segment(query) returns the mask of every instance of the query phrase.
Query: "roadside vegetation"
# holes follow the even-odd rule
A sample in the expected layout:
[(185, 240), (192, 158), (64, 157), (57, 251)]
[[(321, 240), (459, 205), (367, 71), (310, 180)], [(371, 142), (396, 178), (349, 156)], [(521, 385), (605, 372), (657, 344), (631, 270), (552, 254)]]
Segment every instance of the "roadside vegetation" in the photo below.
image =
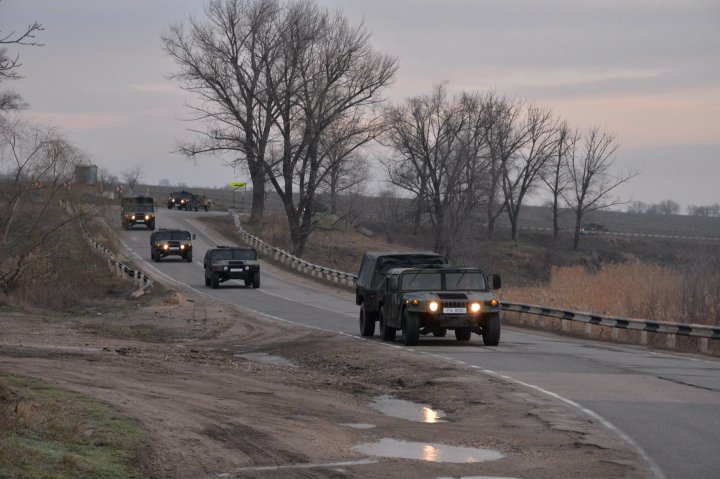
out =
[(134, 423), (117, 415), (111, 408), (100, 403), (33, 379), (0, 373), (0, 477), (21, 479), (28, 478), (51, 478), (56, 479), (85, 477), (100, 478), (141, 478), (145, 475), (139, 467), (145, 442), (143, 431)]

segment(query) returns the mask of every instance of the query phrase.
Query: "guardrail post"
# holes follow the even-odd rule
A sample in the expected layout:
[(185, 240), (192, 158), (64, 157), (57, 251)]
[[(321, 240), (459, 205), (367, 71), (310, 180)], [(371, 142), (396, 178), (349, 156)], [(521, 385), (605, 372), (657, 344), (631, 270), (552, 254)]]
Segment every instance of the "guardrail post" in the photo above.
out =
[(614, 327), (611, 330), (611, 338), (613, 341), (617, 341), (619, 338), (619, 329)]
[(640, 344), (643, 345), (647, 345), (648, 343), (648, 332), (646, 331), (641, 331), (640, 334)]
[(701, 353), (706, 354), (708, 353), (709, 345), (709, 339), (707, 338), (700, 338), (699, 341), (699, 348)]
[(668, 334), (666, 340), (666, 347), (669, 349), (674, 350), (676, 347), (676, 335), (674, 334)]

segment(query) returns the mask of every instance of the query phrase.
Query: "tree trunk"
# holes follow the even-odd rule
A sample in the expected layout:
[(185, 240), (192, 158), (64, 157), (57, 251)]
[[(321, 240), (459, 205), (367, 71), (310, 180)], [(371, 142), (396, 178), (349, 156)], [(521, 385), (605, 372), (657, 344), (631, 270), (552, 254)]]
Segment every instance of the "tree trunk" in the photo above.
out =
[(251, 211), (249, 221), (250, 224), (260, 224), (264, 216), (264, 211), (266, 188), (266, 174), (262, 165), (256, 165), (255, 167), (249, 168), (253, 187)]
[(553, 204), (553, 241), (557, 241), (559, 234), (558, 210), (558, 198), (555, 194)]
[(582, 211), (577, 211), (576, 214), (576, 221), (574, 234), (573, 249), (575, 251), (579, 250), (580, 232), (582, 221)]

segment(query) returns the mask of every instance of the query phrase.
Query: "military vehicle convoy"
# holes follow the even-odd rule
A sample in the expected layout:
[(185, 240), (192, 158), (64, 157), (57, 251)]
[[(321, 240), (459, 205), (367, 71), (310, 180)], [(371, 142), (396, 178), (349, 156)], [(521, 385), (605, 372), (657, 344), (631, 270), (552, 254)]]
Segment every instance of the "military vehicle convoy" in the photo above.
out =
[(218, 246), (207, 251), (204, 258), (204, 267), (205, 285), (214, 289), (218, 288), (220, 283), (233, 279), (238, 279), (243, 280), (246, 287), (260, 288), (260, 268), (256, 252), (252, 247), (236, 246)]
[(150, 241), (150, 251), (151, 259), (156, 262), (160, 262), (163, 258), (174, 255), (179, 256), (185, 261), (192, 262), (193, 256), (193, 250), (192, 239), (196, 239), (196, 235), (184, 230), (174, 229), (165, 229), (161, 228), (151, 234)]
[(123, 228), (127, 230), (136, 225), (142, 225), (151, 230), (155, 230), (155, 222), (154, 201), (152, 197), (147, 197), (140, 196), (136, 197), (121, 198), (121, 220)]
[(188, 211), (192, 210), (196, 211), (200, 208), (208, 211), (212, 203), (211, 200), (204, 195), (198, 195), (184, 190), (179, 192), (174, 192), (169, 195), (167, 204), (168, 210), (176, 207), (180, 210), (184, 210)]
[(431, 334), (438, 337), (444, 337), (448, 330), (453, 330), (457, 341), (469, 341), (473, 332), (482, 335), (484, 344), (490, 346), (499, 345), (501, 306), (490, 290), (501, 288), (501, 279), (499, 275), (489, 275), (479, 268), (456, 267), (448, 264), (444, 257), (433, 253), (366, 253), (361, 264), (356, 292), (356, 303), (360, 305), (359, 325), (361, 336), (374, 336), (375, 322), (379, 321), (381, 338), (387, 341), (394, 341), (397, 331), (402, 331), (403, 343), (409, 346), (418, 344), (420, 335)]

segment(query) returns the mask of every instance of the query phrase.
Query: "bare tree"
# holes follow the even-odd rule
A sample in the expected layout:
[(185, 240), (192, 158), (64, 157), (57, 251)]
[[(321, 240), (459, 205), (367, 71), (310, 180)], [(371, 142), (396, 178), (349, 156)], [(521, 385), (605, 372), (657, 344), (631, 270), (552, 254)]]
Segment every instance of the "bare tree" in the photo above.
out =
[(357, 124), (361, 132), (347, 132), (345, 136), (355, 143), (366, 143), (365, 129), (375, 130), (380, 117), (369, 108), (382, 101), (378, 93), (387, 85), (397, 69), (397, 60), (372, 48), (369, 34), (363, 25), (352, 26), (339, 10), (333, 13), (310, 2), (291, 3), (283, 12), (278, 28), (281, 35), (279, 55), (266, 62), (266, 90), (268, 97), (267, 110), (277, 111), (274, 121), (276, 147), (273, 151), (273, 161), (265, 161), (268, 177), (282, 201), (289, 224), (293, 254), (301, 256), (306, 241), (315, 226), (313, 215), (317, 192), (329, 172), (327, 158), (323, 155), (321, 142), (332, 125), (357, 117), (365, 120)]
[(162, 178), (158, 183), (159, 186), (164, 187), (169, 187), (171, 184), (169, 180), (165, 178)]
[(555, 137), (557, 123), (551, 111), (530, 105), (526, 108), (525, 123), (519, 127), (523, 129), (518, 134), (518, 138), (525, 138), (525, 143), (519, 143), (518, 153), (511, 156), (501, 164), (503, 193), (505, 198), (507, 214), (511, 224), (511, 239), (517, 242), (519, 233), (519, 218), (523, 202), (526, 196), (532, 191), (550, 159), (554, 156), (556, 144)]
[(638, 173), (632, 172), (615, 176), (611, 171), (619, 145), (614, 135), (600, 130), (598, 127), (593, 127), (584, 134), (584, 152), (580, 155), (568, 155), (568, 171), (570, 186), (563, 196), (568, 205), (575, 215), (575, 227), (573, 249), (577, 250), (579, 246), (580, 234), (583, 218), (586, 213), (625, 203), (611, 194), (617, 187), (635, 177)]
[(135, 194), (135, 188), (137, 184), (142, 178), (144, 175), (144, 167), (139, 164), (134, 166), (126, 169), (121, 172), (121, 173), (128, 187), (130, 194)]
[[(0, 83), (9, 80), (23, 78), (18, 71), (22, 65), (19, 55), (9, 56), (6, 48), (1, 46), (10, 44), (32, 46), (41, 46), (42, 44), (35, 42), (35, 36), (37, 32), (44, 30), (43, 25), (35, 21), (25, 29), (19, 32), (13, 31), (5, 33), (0, 29)], [(23, 108), (25, 106), (20, 95), (12, 91), (0, 92), (0, 113)]]
[(551, 203), (553, 218), (553, 239), (557, 240), (560, 232), (559, 223), (559, 218), (563, 211), (560, 208), (560, 202), (562, 195), (569, 186), (569, 179), (566, 165), (574, 163), (574, 155), (576, 151), (576, 146), (580, 136), (577, 130), (573, 130), (568, 126), (567, 122), (563, 122), (558, 126), (556, 136), (556, 145), (554, 149), (554, 155), (549, 159), (547, 167), (542, 173), (542, 178), (552, 195), (552, 199)]
[(268, 149), (275, 107), (267, 103), (268, 93), (264, 77), (277, 52), (279, 36), (278, 23), (282, 9), (279, 0), (211, 0), (206, 7), (207, 21), (202, 21), (191, 18), (188, 26), (175, 25), (162, 38), (164, 50), (178, 63), (179, 71), (173, 75), (182, 88), (198, 96), (199, 103), (189, 108), (194, 112), (193, 119), (205, 122), (206, 130), (196, 132), (201, 138), (195, 143), (180, 145), (180, 150), (190, 157), (205, 153), (229, 151), (242, 156), (232, 163), (245, 162), (253, 184), (250, 223), (261, 222), (264, 211), (266, 176), (265, 159)]
[(87, 160), (85, 156), (54, 131), (15, 120), (0, 124), (0, 174), (0, 231), (0, 289), (7, 293), (16, 287), (24, 272), (34, 264), (40, 264), (48, 258), (62, 253), (62, 247), (53, 236), (61, 229), (80, 217), (79, 215), (64, 216), (56, 211), (58, 197), (63, 188), (63, 184), (72, 178), (74, 167)]

